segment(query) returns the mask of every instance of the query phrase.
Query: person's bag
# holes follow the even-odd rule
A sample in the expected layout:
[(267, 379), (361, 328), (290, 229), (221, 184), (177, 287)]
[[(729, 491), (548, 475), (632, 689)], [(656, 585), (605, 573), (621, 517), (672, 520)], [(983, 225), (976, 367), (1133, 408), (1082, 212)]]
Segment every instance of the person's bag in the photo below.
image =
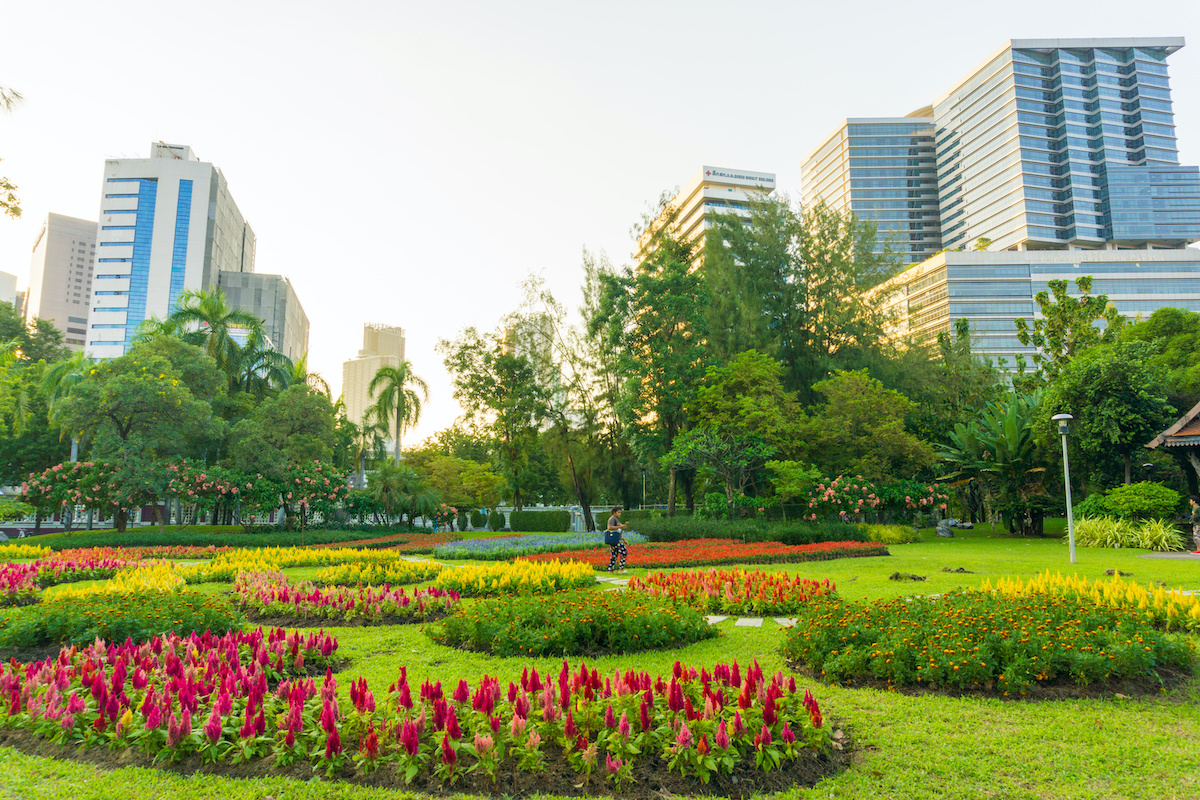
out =
[(604, 539), (605, 544), (611, 547), (617, 545), (620, 541), (622, 532), (619, 530), (605, 530)]

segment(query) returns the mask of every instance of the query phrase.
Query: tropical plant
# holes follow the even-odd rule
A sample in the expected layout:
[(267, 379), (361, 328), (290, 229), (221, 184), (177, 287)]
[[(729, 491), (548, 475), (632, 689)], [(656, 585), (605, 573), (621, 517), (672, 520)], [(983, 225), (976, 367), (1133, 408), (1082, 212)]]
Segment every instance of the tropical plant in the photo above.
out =
[(440, 502), (440, 498), (436, 491), (430, 488), (423, 477), (406, 465), (385, 461), (369, 476), (368, 489), (389, 519), (395, 515), (407, 516), (411, 528), (417, 516), (431, 517)]
[(413, 372), (411, 362), (401, 361), (396, 366), (382, 366), (368, 384), (368, 393), (375, 401), (374, 407), (376, 416), (380, 419), (394, 420), (396, 441), (395, 459), (398, 465), (401, 459), (401, 440), (404, 430), (416, 424), (420, 417), (422, 399), (429, 400), (428, 384)]
[[(261, 320), (244, 309), (231, 307), (223, 291), (219, 289), (212, 291), (188, 289), (182, 292), (177, 299), (176, 306), (168, 321), (179, 330), (190, 331), (209, 355), (231, 376), (230, 368), (235, 360), (238, 346), (232, 332), (238, 329), (252, 330), (261, 326)], [(185, 335), (185, 340), (192, 338)]]

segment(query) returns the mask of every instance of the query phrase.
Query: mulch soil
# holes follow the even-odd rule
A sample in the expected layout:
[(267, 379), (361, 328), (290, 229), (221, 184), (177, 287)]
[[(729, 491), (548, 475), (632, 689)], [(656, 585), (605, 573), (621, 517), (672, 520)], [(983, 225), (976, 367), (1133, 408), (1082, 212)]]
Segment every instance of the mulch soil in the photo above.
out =
[[(885, 681), (868, 678), (843, 681), (836, 684), (846, 688), (862, 688), (893, 692), (909, 696), (935, 695), (954, 698), (980, 697), (1013, 701), (1042, 701), (1090, 699), (1111, 699), (1117, 696), (1132, 697), (1161, 696), (1164, 690), (1168, 692), (1185, 685), (1193, 679), (1194, 675), (1170, 669), (1160, 668), (1160, 681), (1144, 680), (1111, 681), (1084, 686), (1066, 681), (1050, 683), (1033, 683), (1025, 694), (1013, 693), (1007, 694), (991, 685), (962, 689), (952, 687), (908, 686), (895, 686)], [(800, 663), (789, 661), (787, 666), (794, 671), (816, 681), (827, 681), (813, 670)]]
[[(544, 772), (518, 772), (513, 764), (501, 770), (494, 785), (481, 773), (467, 773), (474, 760), (466, 753), (459, 755), (459, 779), (447, 786), (430, 773), (417, 776), (411, 784), (404, 784), (403, 773), (390, 763), (367, 775), (348, 764), (335, 779), (363, 786), (403, 789), (443, 798), (464, 793), (509, 798), (521, 798), (547, 794), (575, 797), (602, 795), (639, 800), (657, 800), (674, 795), (698, 795), (735, 798), (774, 793), (800, 786), (811, 786), (844, 770), (851, 763), (850, 738), (842, 728), (833, 727), (834, 747), (827, 753), (808, 752), (776, 771), (762, 772), (755, 767), (752, 756), (739, 762), (732, 775), (713, 775), (707, 785), (667, 769), (667, 762), (661, 759), (646, 759), (633, 770), (633, 782), (624, 784), (619, 792), (603, 779), (604, 763), (600, 763), (587, 784), (560, 753), (547, 754)], [(46, 741), (27, 731), (0, 728), (0, 744), (34, 756), (71, 759), (109, 769), (125, 767), (152, 767), (183, 775), (202, 774), (236, 778), (283, 777), (307, 781), (320, 774), (309, 763), (294, 763), (286, 767), (275, 767), (270, 758), (239, 764), (202, 764), (198, 753), (175, 762), (154, 763), (154, 759), (137, 749), (112, 750), (104, 746), (80, 750)]]

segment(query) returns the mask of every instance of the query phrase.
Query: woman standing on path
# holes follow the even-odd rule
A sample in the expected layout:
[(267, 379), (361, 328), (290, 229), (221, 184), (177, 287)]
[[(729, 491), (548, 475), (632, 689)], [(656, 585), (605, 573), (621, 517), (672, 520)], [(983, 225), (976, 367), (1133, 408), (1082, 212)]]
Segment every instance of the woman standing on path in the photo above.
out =
[(612, 514), (607, 523), (605, 540), (610, 546), (610, 560), (607, 572), (612, 572), (616, 567), (619, 554), (620, 560), (620, 569), (623, 573), (626, 568), (627, 549), (621, 532), (628, 528), (628, 523), (622, 523), (620, 517), (622, 509), (619, 505), (612, 509)]

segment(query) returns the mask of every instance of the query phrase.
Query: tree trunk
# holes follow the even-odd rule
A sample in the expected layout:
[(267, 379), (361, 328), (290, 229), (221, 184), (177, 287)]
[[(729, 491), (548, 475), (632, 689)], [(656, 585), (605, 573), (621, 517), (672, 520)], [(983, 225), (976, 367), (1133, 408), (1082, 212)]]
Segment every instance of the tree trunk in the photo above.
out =
[(567, 459), (571, 475), (573, 487), (575, 491), (576, 497), (582, 509), (586, 531), (593, 532), (596, 530), (595, 524), (591, 513), (590, 494), (581, 483), (577, 473), (573, 458), (568, 447), (567, 452)]
[(1131, 484), (1132, 460), (1131, 453), (1126, 453), (1124, 457), (1124, 482), (1127, 486)]
[(154, 517), (159, 526), (160, 533), (165, 532), (165, 517), (164, 510), (168, 507), (169, 499), (160, 506), (157, 502), (153, 505)]
[(35, 523), (34, 534), (36, 535), (40, 533), (41, 524), (42, 520), (42, 513), (40, 508), (35, 509)]
[(677, 469), (674, 465), (669, 468), (669, 476), (667, 506), (667, 515), (671, 517), (675, 516), (677, 480)]
[(118, 508), (114, 514), (114, 527), (118, 533), (123, 533), (126, 531), (128, 520), (128, 513), (126, 509), (122, 508)]

